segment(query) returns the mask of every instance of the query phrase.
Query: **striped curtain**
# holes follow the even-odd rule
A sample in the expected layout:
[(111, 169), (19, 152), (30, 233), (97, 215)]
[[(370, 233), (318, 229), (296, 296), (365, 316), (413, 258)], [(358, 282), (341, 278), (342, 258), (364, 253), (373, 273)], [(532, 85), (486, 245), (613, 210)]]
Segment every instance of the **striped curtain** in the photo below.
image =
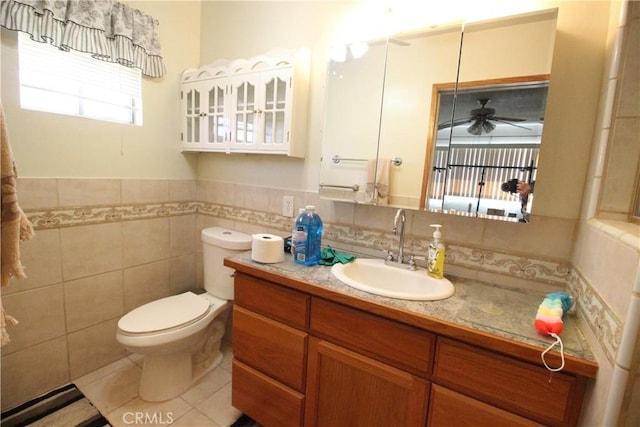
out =
[(156, 30), (156, 21), (149, 15), (114, 0), (87, 0), (83, 1), (71, 0), (67, 1), (55, 0), (1, 0), (0, 5), (0, 25), (5, 28), (29, 33), (33, 40), (54, 45), (63, 50), (74, 50), (91, 53), (94, 58), (140, 69), (144, 75), (156, 78), (166, 74), (166, 69), (162, 58), (159, 40)]

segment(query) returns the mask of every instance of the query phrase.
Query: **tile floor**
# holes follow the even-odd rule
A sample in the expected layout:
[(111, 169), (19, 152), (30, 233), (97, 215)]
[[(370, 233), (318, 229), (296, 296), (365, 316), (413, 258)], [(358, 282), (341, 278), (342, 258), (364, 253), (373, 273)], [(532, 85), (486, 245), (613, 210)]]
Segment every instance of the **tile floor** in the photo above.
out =
[(137, 386), (141, 374), (142, 356), (133, 354), (98, 370), (79, 378), (74, 382), (87, 397), (108, 420), (113, 427), (143, 425), (148, 426), (152, 425), (182, 427), (221, 427), (230, 426), (241, 416), (241, 412), (231, 406), (231, 364), (232, 354), (230, 345), (223, 345), (224, 358), (221, 365), (207, 374), (181, 395), (171, 400), (158, 403), (151, 403), (143, 401), (138, 397)]

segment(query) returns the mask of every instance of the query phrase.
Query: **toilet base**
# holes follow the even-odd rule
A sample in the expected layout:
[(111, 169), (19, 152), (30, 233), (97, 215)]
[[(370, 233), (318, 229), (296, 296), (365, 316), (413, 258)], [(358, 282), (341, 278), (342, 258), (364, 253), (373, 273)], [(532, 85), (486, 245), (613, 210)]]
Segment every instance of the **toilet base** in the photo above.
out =
[(217, 367), (221, 364), (223, 357), (222, 353), (217, 350), (217, 354), (212, 356), (208, 364), (193, 364), (190, 352), (179, 352), (171, 354), (155, 355), (145, 355), (142, 373), (139, 388), (139, 396), (142, 400), (150, 402), (157, 402), (169, 400), (178, 396), (190, 388), (192, 384)]
[(182, 393), (190, 386), (192, 378), (192, 369), (191, 354), (187, 351), (169, 354), (147, 355), (144, 357), (144, 361), (141, 380), (140, 379), (139, 394), (140, 398), (146, 401), (155, 402), (167, 400), (175, 397)]
[(221, 339), (224, 333), (224, 322), (215, 319), (210, 325), (205, 334), (205, 339), (193, 350), (187, 349), (171, 353), (147, 353), (144, 358), (139, 388), (139, 397), (143, 400), (150, 402), (156, 402), (168, 400), (177, 397), (207, 373), (220, 365), (223, 358), (220, 348)]

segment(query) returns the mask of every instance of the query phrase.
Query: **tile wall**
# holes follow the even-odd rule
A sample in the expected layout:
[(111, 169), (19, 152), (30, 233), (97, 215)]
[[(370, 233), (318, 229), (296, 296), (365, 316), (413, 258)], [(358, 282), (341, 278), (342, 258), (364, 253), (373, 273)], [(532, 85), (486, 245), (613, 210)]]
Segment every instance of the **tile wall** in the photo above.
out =
[(640, 2), (629, 1), (627, 9), (623, 3), (612, 4), (612, 11), (622, 4), (619, 14), (612, 14), (606, 61), (600, 93), (599, 117), (595, 125), (594, 146), (583, 202), (582, 219), (578, 226), (571, 258), (572, 272), (568, 282), (570, 291), (577, 296), (582, 319), (588, 324), (583, 329), (589, 331), (589, 341), (599, 343), (596, 354), (601, 364), (590, 404), (585, 409), (582, 420), (594, 420), (593, 424), (607, 424), (625, 426), (640, 425), (640, 346), (634, 326), (637, 321), (638, 282), (640, 278), (640, 227), (628, 221), (637, 180), (640, 152)]
[[(383, 256), (385, 249), (396, 249), (397, 237), (390, 232), (395, 209), (320, 200), (316, 193), (266, 188), (210, 181), (87, 179), (20, 179), (18, 189), (21, 205), (36, 228), (36, 237), (22, 244), (22, 258), (29, 278), (15, 281), (1, 291), (5, 310), (21, 322), (10, 330), (12, 342), (2, 349), (2, 408), (7, 409), (123, 357), (126, 351), (115, 341), (116, 322), (124, 313), (146, 302), (202, 285), (202, 263), (199, 230), (215, 224), (249, 233), (267, 232), (286, 236), (292, 228), (292, 219), (280, 216), (283, 195), (293, 195), (296, 207), (315, 203), (325, 222), (324, 244), (370, 256)], [(529, 253), (491, 249), (492, 236), (484, 240), (479, 235), (494, 226), (491, 222), (480, 226), (472, 221), (453, 217), (446, 220), (449, 234), (447, 266), (449, 273), (527, 289), (542, 294), (565, 287), (572, 267), (559, 257), (535, 255), (535, 244)], [(429, 240), (428, 224), (434, 220), (428, 213), (408, 211), (406, 246), (409, 253), (424, 254)]]
[(123, 357), (126, 351), (114, 340), (117, 320), (126, 312), (146, 302), (194, 287), (196, 283), (196, 209), (192, 202), (196, 194), (196, 181), (89, 179), (20, 179), (18, 186), (19, 202), (36, 228), (35, 238), (20, 245), (27, 279), (14, 281), (2, 291), (3, 306), (21, 323), (9, 330), (11, 342), (2, 349), (2, 410), (6, 409)]

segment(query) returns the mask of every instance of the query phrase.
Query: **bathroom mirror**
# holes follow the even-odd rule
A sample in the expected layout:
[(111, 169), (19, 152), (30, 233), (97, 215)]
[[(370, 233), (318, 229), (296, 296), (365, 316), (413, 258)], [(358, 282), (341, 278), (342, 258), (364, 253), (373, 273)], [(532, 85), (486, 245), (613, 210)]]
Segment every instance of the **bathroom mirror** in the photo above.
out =
[[(356, 57), (351, 52), (352, 47), (347, 47), (346, 54), (333, 51), (328, 66), (326, 106), (321, 168), (320, 197), (364, 203), (402, 205), (414, 209), (418, 208), (427, 147), (426, 142), (432, 105), (431, 101), (432, 85), (438, 82), (455, 80), (457, 68), (462, 24), (453, 25), (398, 34), (385, 40), (371, 41), (365, 44), (368, 48), (364, 54)], [(387, 160), (386, 171), (394, 192), (387, 197), (380, 197), (372, 191), (372, 180), (377, 171), (376, 158)]]
[(368, 161), (377, 159), (379, 126), (385, 75), (386, 53), (386, 40), (369, 43), (335, 47), (330, 53), (327, 80), (327, 91), (321, 167), (321, 194), (325, 197), (350, 200), (366, 203), (366, 173)]
[[(506, 220), (526, 222), (530, 219), (534, 196), (519, 194), (517, 185), (534, 190), (537, 173), (538, 157), (541, 141), (548, 86), (548, 75), (537, 75), (462, 83), (436, 86), (433, 96), (438, 100), (437, 119), (433, 125), (436, 129), (435, 148), (432, 155), (430, 175), (425, 193), (429, 201), (426, 209), (473, 216), (484, 216), (501, 217)], [(452, 108), (455, 94), (455, 109)]]
[[(486, 87), (501, 81), (515, 84), (518, 79), (529, 78), (545, 80), (550, 75), (557, 16), (557, 9), (553, 9), (491, 20), (472, 22), (451, 26), (399, 34), (390, 38), (384, 47), (386, 60), (381, 93), (375, 92), (382, 103), (377, 105), (380, 117), (370, 119), (376, 135), (371, 134), (372, 128), (360, 127), (360, 112), (371, 110), (372, 105), (360, 103), (367, 97), (348, 99), (350, 107), (341, 109), (341, 115), (331, 112), (336, 103), (342, 105), (345, 89), (335, 85), (331, 78), (327, 83), (327, 111), (323, 141), (320, 197), (414, 209), (428, 209), (450, 213), (469, 213), (469, 203), (477, 202), (476, 196), (462, 205), (464, 209), (449, 208), (445, 202), (445, 193), (432, 197), (434, 169), (436, 157), (448, 159), (450, 140), (468, 127), (457, 126), (438, 130), (439, 113), (457, 111), (454, 120), (462, 119), (474, 109), (483, 108), (475, 98), (471, 105), (457, 106), (456, 85), (472, 90), (473, 86)], [(367, 197), (366, 183), (373, 180), (371, 166), (372, 155), (388, 166), (389, 191), (385, 200)], [(358, 144), (336, 137), (345, 132), (358, 141), (360, 134), (376, 141), (360, 152)], [(363, 159), (349, 164), (347, 173), (346, 163), (334, 163), (331, 157), (349, 149), (349, 158)], [(509, 219), (507, 208), (501, 218), (500, 209), (492, 208), (491, 212), (496, 219)], [(465, 184), (475, 186), (479, 183), (472, 175)], [(324, 184), (344, 185), (348, 188), (330, 189)], [(497, 100), (491, 99), (484, 107), (495, 108)], [(349, 69), (356, 69), (357, 58), (348, 65)], [(370, 87), (370, 91), (377, 91), (380, 86)], [(507, 118), (512, 115), (497, 111)], [(469, 155), (475, 153), (470, 146)]]
[[(433, 115), (430, 120), (435, 131), (435, 146), (432, 150), (430, 171), (425, 169), (424, 189), (429, 201), (425, 208), (444, 212), (525, 222), (530, 220), (534, 196), (527, 196), (526, 203), (522, 203), (520, 196), (513, 188), (514, 182), (523, 182), (534, 188), (538, 163), (538, 153), (541, 146), (549, 75), (551, 68), (557, 15), (555, 10), (488, 21), (465, 24), (459, 66), (459, 76), (453, 92), (445, 90), (441, 98), (434, 88), (434, 95), (443, 101), (436, 121)], [(452, 111), (447, 108), (451, 104), (450, 97), (456, 100)]]

